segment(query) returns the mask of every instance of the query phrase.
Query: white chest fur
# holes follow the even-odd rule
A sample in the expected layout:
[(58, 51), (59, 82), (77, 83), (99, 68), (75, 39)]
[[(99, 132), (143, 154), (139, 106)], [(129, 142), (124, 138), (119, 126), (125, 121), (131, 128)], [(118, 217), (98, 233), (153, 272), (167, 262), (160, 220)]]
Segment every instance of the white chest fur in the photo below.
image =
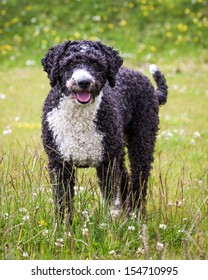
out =
[(96, 129), (95, 125), (94, 120), (102, 98), (102, 94), (100, 94), (93, 103), (89, 103), (85, 105), (79, 104), (73, 101), (70, 97), (64, 96), (60, 102), (59, 106), (51, 111), (47, 114), (47, 118), (49, 125), (50, 129), (53, 131), (53, 135), (59, 151), (63, 159), (68, 160), (72, 159), (74, 163), (77, 167), (88, 166), (97, 166), (102, 157), (102, 135)]

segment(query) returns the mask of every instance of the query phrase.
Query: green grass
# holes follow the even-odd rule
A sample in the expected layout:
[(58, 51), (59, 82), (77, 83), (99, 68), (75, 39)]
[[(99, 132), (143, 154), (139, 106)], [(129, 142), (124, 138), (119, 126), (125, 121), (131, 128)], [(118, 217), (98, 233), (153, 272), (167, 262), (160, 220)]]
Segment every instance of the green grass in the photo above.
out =
[[(208, 224), (207, 217), (208, 182), (207, 169), (208, 140), (206, 103), (207, 99), (207, 66), (194, 60), (179, 63), (175, 72), (174, 66), (178, 63), (160, 65), (166, 75), (169, 87), (169, 97), (168, 102), (160, 111), (161, 126), (156, 147), (155, 158), (148, 191), (147, 218), (145, 222), (140, 220), (133, 216), (127, 219), (122, 214), (119, 219), (111, 216), (107, 206), (100, 203), (95, 169), (79, 170), (76, 181), (77, 191), (73, 224), (69, 227), (55, 220), (52, 199), (52, 193), (47, 171), (47, 161), (40, 139), (40, 120), (42, 104), (48, 90), (48, 82), (44, 73), (39, 68), (11, 69), (0, 73), (2, 80), (2, 92), (7, 97), (0, 100), (1, 109), (0, 116), (1, 120), (0, 157), (0, 198), (0, 259), (7, 259), (150, 259), (207, 259), (208, 244), (207, 228)], [(9, 129), (10, 133), (5, 135), (1, 132)], [(148, 75), (146, 66), (143, 71)]]
[[(208, 89), (207, 78), (208, 74), (207, 57), (208, 38), (207, 34), (208, 18), (207, 0), (188, 1), (159, 0), (155, 1), (136, 0), (118, 1), (62, 1), (19, 1), (2, 1), (0, 35), (0, 58), (1, 62), (0, 77), (1, 88), (0, 95), (0, 259), (208, 259), (208, 253), (208, 214), (208, 148), (207, 109)], [(148, 69), (149, 63), (156, 63), (165, 74), (169, 88), (168, 103), (160, 109), (160, 129), (157, 141), (154, 162), (148, 190), (146, 221), (140, 220), (133, 215), (127, 219), (123, 214), (118, 218), (112, 216), (107, 206), (100, 202), (97, 180), (94, 169), (78, 170), (76, 182), (76, 193), (74, 217), (72, 226), (67, 226), (55, 220), (52, 193), (47, 170), (47, 161), (40, 138), (41, 108), (50, 87), (45, 74), (40, 67), (40, 60), (51, 45), (74, 39), (100, 40), (120, 50), (125, 60), (125, 64), (140, 70), (149, 76)]]
[(23, 0), (20, 2), (16, 0), (3, 1), (0, 14), (1, 20), (0, 33), (1, 37), (0, 46), (0, 59), (8, 66), (21, 66), (39, 64), (40, 59), (45, 53), (48, 48), (65, 40), (85, 39), (92, 40), (101, 40), (119, 49), (124, 57), (132, 64), (136, 65), (140, 63), (151, 61), (166, 56), (170, 59), (185, 55), (203, 56), (207, 62), (206, 50), (208, 46), (208, 15), (207, 0), (201, 0), (192, 1), (188, 0), (160, 0), (156, 1), (138, 0), (127, 0), (123, 1), (117, 0), (112, 1), (108, 0), (102, 2), (93, 0), (78, 1), (74, 0), (31, 1)]

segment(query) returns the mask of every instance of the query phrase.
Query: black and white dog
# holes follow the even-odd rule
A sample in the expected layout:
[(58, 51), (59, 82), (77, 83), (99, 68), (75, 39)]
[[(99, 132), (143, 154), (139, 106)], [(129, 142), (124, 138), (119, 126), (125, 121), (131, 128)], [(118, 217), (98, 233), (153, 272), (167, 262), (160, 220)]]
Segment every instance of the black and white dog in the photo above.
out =
[[(42, 119), (42, 136), (43, 144), (49, 160), (49, 170), (51, 181), (54, 187), (54, 192), (56, 199), (57, 210), (63, 217), (66, 213), (70, 222), (72, 218), (72, 207), (74, 194), (75, 174), (76, 167), (96, 167), (101, 194), (110, 205), (119, 199), (121, 207), (126, 208), (128, 212), (134, 209), (145, 208), (147, 185), (153, 159), (154, 147), (159, 124), (158, 113), (159, 105), (166, 103), (167, 93), (167, 86), (164, 76), (155, 65), (151, 65), (150, 69), (158, 88), (155, 90), (149, 79), (140, 72), (121, 67), (123, 60), (116, 51), (100, 42), (84, 41), (69, 41), (51, 48), (41, 61), (50, 81), (51, 89), (44, 103)], [(125, 165), (125, 147), (127, 147), (130, 164), (130, 176)]]

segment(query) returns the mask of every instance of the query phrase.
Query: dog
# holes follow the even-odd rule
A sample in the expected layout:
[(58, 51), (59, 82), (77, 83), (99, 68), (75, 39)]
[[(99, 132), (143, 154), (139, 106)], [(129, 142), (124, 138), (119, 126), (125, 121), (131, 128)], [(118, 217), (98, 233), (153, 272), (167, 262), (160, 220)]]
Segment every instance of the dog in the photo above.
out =
[[(158, 114), (159, 106), (166, 103), (168, 91), (165, 78), (156, 65), (151, 65), (150, 70), (157, 85), (155, 90), (149, 79), (143, 73), (122, 66), (123, 60), (118, 51), (102, 43), (85, 40), (81, 41), (68, 41), (50, 48), (41, 61), (50, 81), (51, 89), (44, 103), (42, 117), (42, 139), (44, 148), (48, 158), (50, 181), (53, 186), (56, 203), (56, 211), (64, 218), (66, 214), (68, 220), (72, 223), (72, 213), (74, 196), (75, 174), (77, 168), (95, 167), (96, 169), (101, 196), (110, 205), (117, 204), (119, 208), (124, 209), (127, 213), (141, 209), (145, 213), (147, 186), (153, 160), (155, 142), (158, 130), (159, 120)], [(130, 172), (127, 171), (125, 159), (127, 149), (130, 166)]]

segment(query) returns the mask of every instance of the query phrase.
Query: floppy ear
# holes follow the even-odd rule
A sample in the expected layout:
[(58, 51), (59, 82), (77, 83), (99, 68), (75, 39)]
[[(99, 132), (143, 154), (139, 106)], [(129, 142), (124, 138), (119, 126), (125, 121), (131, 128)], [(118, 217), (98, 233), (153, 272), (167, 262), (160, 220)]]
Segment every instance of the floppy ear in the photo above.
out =
[(56, 84), (58, 80), (59, 76), (59, 61), (60, 59), (64, 54), (67, 48), (70, 43), (70, 41), (68, 41), (61, 44), (57, 45), (49, 49), (45, 56), (41, 59), (41, 62), (43, 66), (44, 71), (47, 72), (50, 83), (53, 88)]
[(123, 63), (123, 58), (120, 56), (118, 51), (113, 50), (113, 48), (103, 45), (100, 43), (102, 45), (102, 49), (104, 50), (106, 56), (108, 67), (107, 79), (111, 87), (114, 87), (116, 82), (116, 74), (117, 74), (119, 69)]

